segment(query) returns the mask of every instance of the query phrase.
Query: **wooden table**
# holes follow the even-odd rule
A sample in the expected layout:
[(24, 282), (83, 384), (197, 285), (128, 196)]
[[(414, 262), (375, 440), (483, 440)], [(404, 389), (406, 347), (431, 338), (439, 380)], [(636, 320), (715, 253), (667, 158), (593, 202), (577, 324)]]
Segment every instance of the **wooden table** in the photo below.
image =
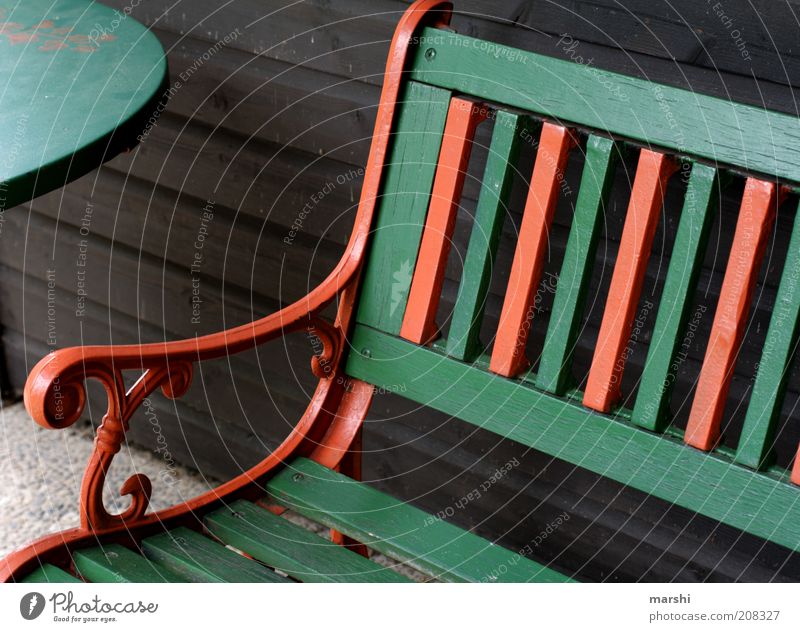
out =
[(79, 0), (0, 0), (0, 218), (5, 210), (64, 185), (135, 145), (163, 107), (168, 78), (166, 56), (156, 37), (131, 17), (102, 5)]

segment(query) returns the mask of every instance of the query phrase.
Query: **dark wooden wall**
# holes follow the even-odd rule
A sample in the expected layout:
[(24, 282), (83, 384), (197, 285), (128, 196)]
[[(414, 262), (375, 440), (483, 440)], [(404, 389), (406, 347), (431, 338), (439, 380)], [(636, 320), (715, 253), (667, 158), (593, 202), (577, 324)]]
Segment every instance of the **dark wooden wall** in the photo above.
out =
[[(165, 114), (138, 148), (58, 192), (6, 213), (0, 241), (0, 319), (11, 384), (19, 392), (30, 366), (50, 348), (92, 343), (138, 343), (193, 336), (250, 321), (306, 294), (335, 264), (348, 237), (361, 182), (389, 38), (406, 3), (399, 0), (311, 0), (297, 4), (282, 0), (240, 0), (232, 2), (144, 0), (133, 15), (154, 30), (168, 52), (174, 91)], [(569, 518), (535, 545), (535, 555), (585, 579), (699, 580), (800, 578), (800, 562), (784, 551), (510, 443), (387, 394), (378, 394), (366, 433), (366, 474), (375, 484), (432, 511), (452, 509), (452, 519), (519, 550), (566, 512)], [(799, 5), (794, 2), (695, 2), (629, 1), (494, 2), (463, 0), (452, 23), (458, 31), (562, 58), (580, 57), (596, 66), (797, 114), (795, 85), (800, 80)], [(177, 402), (152, 398), (171, 456), (216, 478), (226, 478), (259, 460), (296, 422), (315, 383), (307, 369), (311, 345), (301, 334), (258, 350), (203, 366), (188, 396)], [(747, 390), (767, 323), (793, 212), (787, 208), (779, 217), (746, 350), (737, 368), (730, 413), (735, 420)], [(622, 170), (596, 269), (595, 290), (577, 358), (578, 378), (589, 363), (623, 216), (627, 172)], [(687, 397), (699, 367), (725, 260), (711, 254), (697, 302), (709, 306), (676, 390)], [(678, 210), (668, 200), (645, 293), (657, 297)], [(723, 201), (712, 242), (723, 251), (731, 239), (737, 189), (735, 184)], [(558, 210), (548, 273), (557, 274), (571, 208), (568, 196)], [(780, 454), (785, 461), (800, 432), (790, 413), (798, 398), (798, 376), (792, 377)], [(460, 217), (442, 315), (454, 298), (458, 248), (465, 243), (467, 226)], [(459, 499), (490, 479), (495, 469), (515, 460), (519, 464), (466, 507)], [(141, 417), (132, 424), (131, 439), (155, 447), (153, 427)], [(545, 290), (531, 345), (542, 339), (550, 297)], [(508, 226), (497, 269), (511, 260), (513, 226)], [(632, 375), (645, 359), (647, 336), (631, 357)], [(99, 422), (103, 398), (93, 389), (89, 416)], [(490, 320), (497, 315), (503, 285), (499, 278), (490, 303)], [(466, 218), (478, 190), (470, 184), (464, 196)], [(579, 160), (572, 160), (566, 177), (574, 183), (580, 172)], [(122, 10), (126, 0), (105, 2)], [(479, 151), (470, 169), (480, 171)]]

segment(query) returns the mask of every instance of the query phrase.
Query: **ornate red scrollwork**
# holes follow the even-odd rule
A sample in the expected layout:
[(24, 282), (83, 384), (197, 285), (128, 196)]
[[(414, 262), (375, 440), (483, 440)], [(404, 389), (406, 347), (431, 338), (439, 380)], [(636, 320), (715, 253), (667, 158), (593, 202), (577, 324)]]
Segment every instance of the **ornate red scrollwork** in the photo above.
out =
[(122, 379), (121, 371), (112, 369), (114, 386), (112, 391), (108, 387), (110, 381), (106, 383), (106, 390), (109, 395), (109, 406), (101, 424), (98, 428), (93, 452), (85, 472), (81, 490), (80, 507), (81, 527), (98, 530), (136, 521), (143, 517), (148, 507), (153, 484), (146, 475), (136, 474), (127, 479), (119, 491), (121, 495), (131, 496), (131, 503), (127, 510), (117, 515), (108, 513), (102, 499), (106, 476), (115, 455), (120, 451), (132, 414), (147, 396), (159, 387), (167, 397), (174, 399), (183, 396), (190, 386), (193, 372), (192, 364), (187, 361), (147, 368), (134, 385), (126, 393)]
[[(115, 352), (113, 347), (91, 347), (52, 352), (35, 367), (25, 394), (26, 406), (36, 421), (43, 426), (55, 429), (65, 428), (75, 423), (82, 415), (86, 400), (85, 379), (94, 379), (102, 383), (109, 403), (101, 424), (97, 429), (93, 452), (87, 465), (82, 482), (80, 502), (81, 528), (97, 531), (135, 523), (146, 514), (153, 486), (147, 475), (136, 474), (127, 479), (120, 490), (121, 495), (131, 496), (131, 503), (123, 513), (111, 514), (102, 502), (106, 477), (114, 457), (121, 449), (133, 413), (149, 395), (159, 388), (166, 397), (173, 399), (183, 396), (192, 384), (193, 362), (221, 356), (219, 349), (199, 344), (192, 357), (184, 353), (163, 353), (154, 358), (132, 356)], [(319, 353), (312, 356), (311, 369), (319, 379), (328, 379), (341, 351), (343, 336), (341, 328), (313, 316), (295, 321), (289, 328), (281, 328), (283, 334), (304, 328), (322, 344)], [(125, 388), (123, 374), (124, 370), (142, 370), (141, 376), (129, 389)], [(261, 340), (256, 336), (251, 338), (254, 347)]]

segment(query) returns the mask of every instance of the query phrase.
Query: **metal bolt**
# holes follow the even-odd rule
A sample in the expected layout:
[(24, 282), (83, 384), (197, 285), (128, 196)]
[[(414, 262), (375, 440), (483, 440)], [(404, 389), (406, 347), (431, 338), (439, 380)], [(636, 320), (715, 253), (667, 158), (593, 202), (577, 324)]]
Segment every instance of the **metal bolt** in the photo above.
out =
[(231, 513), (232, 517), (239, 519), (243, 519), (245, 517), (244, 516), (241, 512), (237, 511), (232, 511)]
[(425, 53), (425, 58), (429, 61), (431, 61), (435, 58), (436, 54), (436, 50), (433, 48), (428, 48)]
[(371, 349), (365, 348), (361, 350), (361, 355), (366, 358), (368, 359), (372, 357)]
[(295, 482), (301, 482), (304, 478), (303, 474), (299, 473), (297, 473), (293, 475), (292, 480)]

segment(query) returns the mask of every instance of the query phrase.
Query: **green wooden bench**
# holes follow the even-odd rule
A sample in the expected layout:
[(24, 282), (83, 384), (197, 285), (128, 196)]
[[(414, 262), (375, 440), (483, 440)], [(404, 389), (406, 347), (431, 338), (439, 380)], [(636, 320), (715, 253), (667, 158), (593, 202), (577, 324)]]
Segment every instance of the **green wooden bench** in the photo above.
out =
[[(765, 245), (779, 203), (789, 194), (794, 205), (800, 174), (800, 126), (796, 118), (465, 37), (448, 30), (449, 3), (420, 0), (403, 16), (392, 43), (357, 218), (345, 255), (326, 281), (299, 301), (259, 321), (203, 338), (161, 344), (67, 349), (52, 354), (35, 366), (26, 389), (26, 405), (37, 423), (62, 429), (79, 419), (85, 402), (84, 379), (93, 378), (105, 385), (109, 403), (83, 483), (80, 527), (43, 539), (9, 556), (0, 570), (7, 581), (406, 581), (404, 576), (365, 557), (366, 547), (444, 581), (570, 581), (570, 570), (544, 566), (359, 482), (361, 428), (376, 387), (398, 390), (408, 399), (797, 552), (800, 547), (800, 465), (779, 469), (770, 458), (796, 337), (800, 302), (800, 216), (795, 224), (764, 349), (736, 450), (719, 447), (730, 378), (746, 325)], [(193, 364), (223, 357), (301, 330), (321, 342), (310, 368), (320, 380), (305, 414), (283, 443), (256, 466), (210, 493), (164, 511), (147, 513), (151, 482), (141, 475), (130, 478), (121, 491), (133, 500), (122, 515), (110, 515), (101, 502), (105, 472), (122, 443), (132, 413), (155, 389), (174, 399), (189, 389)], [(744, 179), (742, 205), (686, 431), (670, 425), (672, 371), (687, 324), (720, 186)], [(574, 386), (572, 351), (580, 328), (607, 197), (621, 151), (632, 152), (638, 161), (596, 347), (584, 390)], [(678, 169), (689, 176), (646, 362), (632, 409), (621, 406), (627, 347), (667, 182)], [(583, 171), (547, 331), (536, 373), (531, 373), (526, 353), (535, 297), (568, 155), (583, 151)], [(494, 122), (455, 306), (446, 332), (435, 325), (450, 243), (476, 128)], [(480, 338), (486, 301), (521, 142), (534, 142), (536, 155), (498, 324), (491, 340)], [(287, 520), (286, 508), (332, 529), (332, 538), (323, 538)], [(336, 299), (338, 312), (332, 324), (319, 314)], [(142, 377), (126, 389), (121, 372), (138, 371)]]

